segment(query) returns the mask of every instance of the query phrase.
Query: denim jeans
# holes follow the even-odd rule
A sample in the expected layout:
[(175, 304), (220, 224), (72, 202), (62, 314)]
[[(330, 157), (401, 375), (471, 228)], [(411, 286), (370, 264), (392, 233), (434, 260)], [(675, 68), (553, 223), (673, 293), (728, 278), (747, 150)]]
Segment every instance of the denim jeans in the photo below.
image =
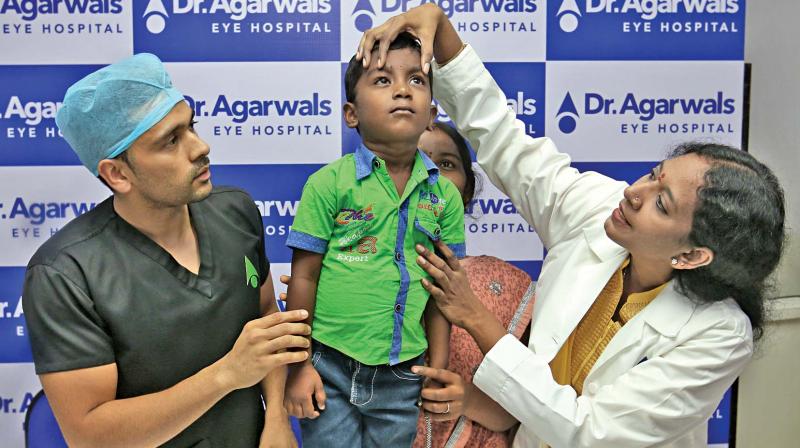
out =
[(304, 419), (300, 421), (304, 448), (361, 447), (375, 447), (406, 448), (412, 445), (415, 435), (419, 410), (416, 405), (422, 387), (422, 377), (410, 372), (412, 365), (421, 365), (425, 359), (423, 355), (393, 366), (385, 365), (370, 366), (362, 364), (336, 350), (314, 340), (312, 344), (312, 364), (321, 376), (326, 396), (325, 409), (316, 420)]

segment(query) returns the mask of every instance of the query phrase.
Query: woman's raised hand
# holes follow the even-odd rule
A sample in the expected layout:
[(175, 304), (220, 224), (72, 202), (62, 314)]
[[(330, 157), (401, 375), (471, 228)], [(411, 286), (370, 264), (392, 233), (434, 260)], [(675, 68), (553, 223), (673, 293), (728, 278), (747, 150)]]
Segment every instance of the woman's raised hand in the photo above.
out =
[[(424, 73), (428, 73), (430, 69), (430, 63), (434, 55), (440, 63), (450, 59), (456, 55), (463, 45), (455, 30), (442, 10), (434, 4), (428, 3), (411, 9), (400, 15), (392, 17), (383, 24), (368, 30), (363, 34), (357, 49), (356, 59), (361, 60), (364, 67), (369, 67), (373, 57), (377, 57), (377, 68), (381, 68), (386, 61), (389, 45), (401, 32), (408, 32), (419, 39), (421, 47), (421, 59), (420, 63)], [(377, 44), (377, 54), (372, 53)]]

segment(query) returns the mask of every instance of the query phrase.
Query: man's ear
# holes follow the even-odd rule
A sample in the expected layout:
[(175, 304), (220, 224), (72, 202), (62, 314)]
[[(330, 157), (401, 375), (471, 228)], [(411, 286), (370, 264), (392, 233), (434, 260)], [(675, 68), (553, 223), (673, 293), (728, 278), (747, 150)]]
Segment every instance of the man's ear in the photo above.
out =
[(98, 176), (102, 178), (114, 192), (124, 194), (130, 191), (131, 187), (131, 172), (130, 168), (124, 161), (117, 159), (103, 159), (98, 164)]
[(343, 106), (343, 113), (345, 122), (348, 128), (356, 129), (359, 123), (358, 117), (355, 105), (350, 102), (346, 102)]
[(676, 257), (678, 263), (672, 267), (675, 269), (695, 269), (710, 264), (714, 258), (714, 252), (710, 249), (706, 247), (698, 247), (686, 252), (682, 253)]

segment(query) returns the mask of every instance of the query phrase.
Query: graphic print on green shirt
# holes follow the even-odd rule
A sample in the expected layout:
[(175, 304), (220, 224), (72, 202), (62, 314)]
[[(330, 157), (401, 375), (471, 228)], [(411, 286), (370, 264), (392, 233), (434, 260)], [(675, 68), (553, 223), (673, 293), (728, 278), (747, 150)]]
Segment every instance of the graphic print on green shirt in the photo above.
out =
[(440, 175), (434, 163), (423, 153), (417, 152), (411, 174), (403, 194), (399, 195), (383, 161), (361, 144), (354, 154), (349, 154), (317, 171), (307, 181), (287, 242), (288, 247), (324, 254), (317, 289), (317, 296), (312, 332), (313, 338), (367, 365), (394, 364), (416, 357), (428, 347), (421, 320), (429, 296), (419, 282), (428, 275), (416, 264), (415, 243), (433, 250), (432, 240), (442, 239), (459, 257), (465, 256), (462, 200), (456, 186)]

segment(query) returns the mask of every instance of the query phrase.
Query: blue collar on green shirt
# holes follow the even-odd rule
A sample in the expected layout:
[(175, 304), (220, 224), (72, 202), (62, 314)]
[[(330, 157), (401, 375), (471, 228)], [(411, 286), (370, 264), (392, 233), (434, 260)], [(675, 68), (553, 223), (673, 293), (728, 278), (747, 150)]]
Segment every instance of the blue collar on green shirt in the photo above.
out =
[[(355, 152), (356, 176), (357, 180), (361, 180), (371, 174), (373, 170), (373, 160), (378, 157), (361, 143), (357, 148)], [(426, 169), (429, 174), (428, 178), (428, 182), (431, 186), (437, 182), (439, 174), (439, 169), (431, 159), (423, 152), (418, 149), (417, 152), (420, 156)]]

